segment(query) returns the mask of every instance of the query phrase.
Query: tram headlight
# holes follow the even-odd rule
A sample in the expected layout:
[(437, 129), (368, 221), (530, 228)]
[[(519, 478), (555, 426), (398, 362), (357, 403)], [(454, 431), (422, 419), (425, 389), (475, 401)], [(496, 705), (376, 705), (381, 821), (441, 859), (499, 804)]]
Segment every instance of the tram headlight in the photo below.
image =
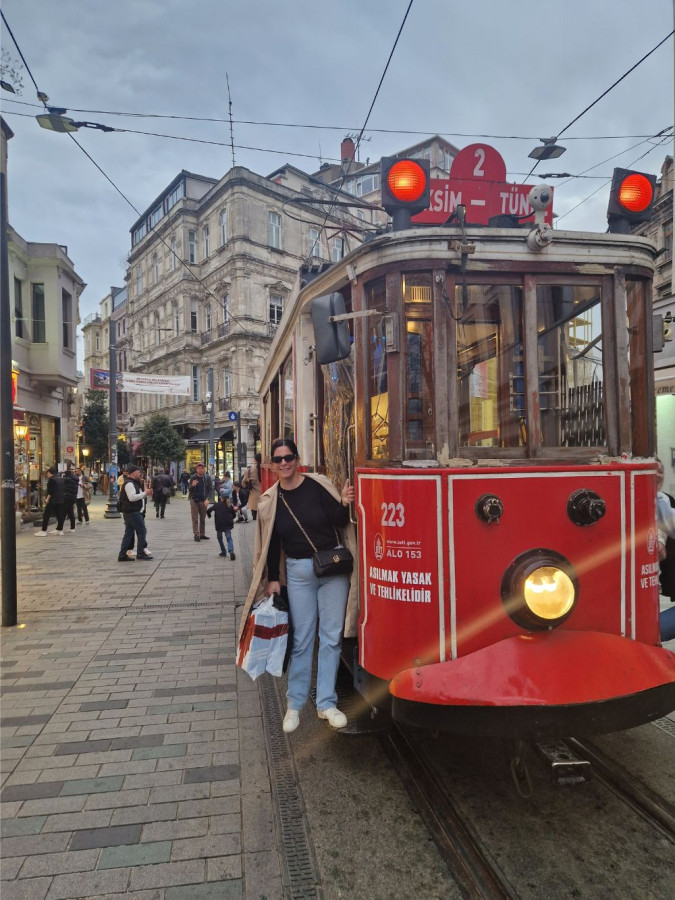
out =
[(567, 619), (574, 608), (578, 595), (578, 580), (572, 566), (563, 556), (552, 550), (538, 549), (524, 554), (516, 559), (506, 572), (502, 581), (502, 597), (507, 613), (519, 625), (530, 630), (546, 630), (557, 626)]

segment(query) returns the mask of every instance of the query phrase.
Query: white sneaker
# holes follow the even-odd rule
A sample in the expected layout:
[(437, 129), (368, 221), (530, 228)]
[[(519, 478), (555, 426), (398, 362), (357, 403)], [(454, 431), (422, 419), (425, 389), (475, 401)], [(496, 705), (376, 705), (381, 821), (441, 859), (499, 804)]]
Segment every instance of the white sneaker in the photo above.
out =
[(324, 710), (318, 709), (318, 718), (327, 720), (332, 727), (337, 729), (345, 727), (347, 724), (347, 718), (344, 713), (335, 707)]
[(296, 730), (299, 724), (299, 711), (289, 708), (286, 713), (283, 722), (283, 731), (286, 733), (290, 733)]
[(35, 532), (35, 536), (39, 536), (42, 537), (46, 536), (51, 532), (39, 530), (41, 531), (39, 531)]
[(49, 532), (54, 534), (57, 536), (63, 536), (63, 530), (56, 529), (54, 532)]
[(126, 553), (127, 557), (131, 559), (135, 559), (136, 557), (136, 553), (133, 551), (131, 550), (127, 550)]

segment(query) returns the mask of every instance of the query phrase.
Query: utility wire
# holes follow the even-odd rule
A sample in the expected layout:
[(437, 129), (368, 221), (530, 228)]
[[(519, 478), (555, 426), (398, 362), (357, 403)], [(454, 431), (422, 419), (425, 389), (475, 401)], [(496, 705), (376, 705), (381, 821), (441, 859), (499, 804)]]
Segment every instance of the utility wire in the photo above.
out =
[[(41, 92), (24, 56), (2, 10), (0, 8), (0, 15), (5, 26), (8, 32), (32, 82), (36, 90), (39, 99), (46, 95)], [(43, 105), (46, 106), (46, 102), (43, 100)]]
[[(373, 127), (365, 129), (366, 134), (375, 133), (420, 136), (435, 134), (447, 138), (459, 138), (532, 141), (540, 138), (536, 135), (523, 135), (480, 133), (446, 132), (436, 129), (419, 130), (378, 128)], [(68, 107), (70, 112), (97, 115), (108, 115), (122, 117), (151, 118), (221, 124), (230, 122), (230, 118), (203, 117), (169, 114), (139, 113), (109, 110), (87, 109)], [(243, 125), (297, 129), (310, 129), (345, 132), (357, 130), (349, 126), (324, 125), (307, 123), (301, 124), (295, 123), (253, 120), (240, 120), (232, 118), (233, 125)], [(649, 138), (648, 134), (630, 135), (614, 134), (603, 135), (567, 136), (566, 141), (620, 140), (626, 139)], [(3, 99), (5, 103), (9, 103), (40, 108), (39, 104), (13, 99)]]
[[(675, 32), (675, 28), (621, 76), (598, 97), (564, 127), (557, 135), (556, 140), (561, 135), (575, 123), (631, 73), (654, 52), (668, 40), (672, 37)], [(540, 163), (541, 159), (537, 159), (525, 180), (529, 178)]]
[[(409, 0), (408, 5), (385, 66), (367, 114), (356, 141), (355, 146), (355, 155), (357, 153), (371, 114), (378, 96), (404, 27), (414, 0)], [(354, 158), (352, 157), (344, 170), (338, 186), (336, 192), (341, 192), (346, 178), (351, 168)], [(334, 205), (337, 194), (336, 193), (325, 215), (323, 223), (319, 232), (319, 240), (321, 233), (325, 227)], [(312, 258), (313, 250), (312, 246), (305, 260), (305, 264)]]

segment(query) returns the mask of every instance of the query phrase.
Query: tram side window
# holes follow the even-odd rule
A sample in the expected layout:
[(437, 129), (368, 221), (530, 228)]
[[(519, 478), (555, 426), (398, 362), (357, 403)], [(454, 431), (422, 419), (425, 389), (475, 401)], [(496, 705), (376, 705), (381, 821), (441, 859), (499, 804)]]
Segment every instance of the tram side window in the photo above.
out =
[(601, 291), (599, 286), (579, 285), (537, 285), (537, 314), (540, 423), (543, 447), (566, 447), (605, 446), (606, 432), (603, 391), (604, 384), (601, 309)]
[(520, 287), (512, 285), (457, 285), (455, 289), (456, 340), (457, 344), (459, 411), (459, 444), (465, 447), (520, 447), (526, 443), (524, 368), (522, 344), (522, 292)]
[(435, 432), (433, 374), (433, 358), (431, 292), (431, 276), (427, 274), (403, 275), (403, 293), (406, 327), (406, 385), (404, 437), (405, 441), (404, 453), (407, 459), (433, 459), (435, 455)]
[(282, 374), (282, 383), (283, 387), (282, 402), (283, 402), (282, 413), (283, 419), (281, 436), (285, 438), (289, 437), (295, 439), (295, 419), (294, 415), (295, 409), (294, 376), (293, 367), (293, 356), (291, 354), (284, 364)]
[[(389, 458), (389, 403), (387, 369), (387, 352), (384, 327), (381, 317), (373, 316), (369, 318), (369, 339), (368, 362), (370, 403), (369, 458), (382, 460)], [(385, 279), (378, 279), (367, 286), (366, 291), (367, 309), (376, 309), (384, 314), (386, 310), (386, 300)]]
[(626, 278), (626, 292), (629, 333), (630, 401), (631, 423), (631, 448), (634, 455), (649, 456), (655, 453), (650, 437), (652, 433), (648, 411), (648, 404), (642, 399), (648, 396), (648, 384), (647, 380), (648, 364), (646, 356), (646, 330), (651, 319), (647, 314), (647, 298), (644, 280)]

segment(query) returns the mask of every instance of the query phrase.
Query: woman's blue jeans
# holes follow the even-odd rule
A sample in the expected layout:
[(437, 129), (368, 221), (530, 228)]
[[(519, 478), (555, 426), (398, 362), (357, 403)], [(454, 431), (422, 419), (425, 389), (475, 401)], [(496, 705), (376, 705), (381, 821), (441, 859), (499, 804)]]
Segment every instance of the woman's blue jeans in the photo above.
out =
[(318, 710), (324, 710), (337, 706), (336, 681), (350, 580), (348, 575), (318, 578), (314, 574), (311, 559), (286, 559), (287, 583), (290, 611), (293, 628), (293, 641), (288, 674), (287, 705), (289, 709), (300, 710), (308, 700), (309, 695), (317, 620), (319, 620), (319, 642), (316, 700)]
[(234, 547), (232, 538), (231, 534), (231, 530), (227, 530), (223, 531), (217, 531), (217, 537), (222, 553), (225, 554), (226, 552), (223, 537), (224, 536), (227, 542), (227, 549), (230, 553), (234, 551)]

